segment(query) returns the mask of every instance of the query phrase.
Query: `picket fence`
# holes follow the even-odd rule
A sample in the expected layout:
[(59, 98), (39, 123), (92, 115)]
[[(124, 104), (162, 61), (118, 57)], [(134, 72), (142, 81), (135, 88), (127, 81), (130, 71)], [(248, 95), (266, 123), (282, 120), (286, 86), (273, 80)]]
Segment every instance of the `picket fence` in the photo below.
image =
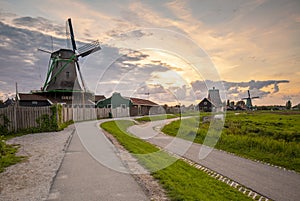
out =
[[(9, 121), (8, 126), (8, 131), (16, 131), (20, 129), (24, 129), (34, 127), (38, 127), (37, 119), (43, 115), (47, 115), (51, 116), (52, 112), (50, 106), (44, 107), (23, 107), (15, 105), (4, 108), (0, 108), (0, 125), (4, 125), (5, 118)], [(76, 121), (95, 120), (93, 119), (107, 118), (111, 116), (111, 112), (110, 108), (87, 108), (81, 107), (75, 108), (63, 106), (61, 112), (61, 119), (57, 115), (57, 119), (61, 121), (60, 123), (66, 122), (71, 120)]]

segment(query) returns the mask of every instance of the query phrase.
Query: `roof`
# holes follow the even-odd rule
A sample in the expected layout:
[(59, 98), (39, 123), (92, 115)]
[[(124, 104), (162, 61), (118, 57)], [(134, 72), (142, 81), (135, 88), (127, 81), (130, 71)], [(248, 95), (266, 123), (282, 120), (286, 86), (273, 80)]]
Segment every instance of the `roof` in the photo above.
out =
[(153, 106), (157, 106), (159, 105), (149, 100), (142, 99), (136, 98), (130, 98), (131, 102), (132, 100), (133, 105), (146, 105)]
[(210, 99), (206, 98), (205, 98), (201, 101), (200, 102), (198, 105), (199, 105), (204, 102), (206, 101), (207, 102), (211, 103), (211, 105), (215, 107), (216, 106)]
[(212, 102), (215, 104), (213, 105), (220, 106), (222, 105), (222, 102), (220, 96), (219, 91), (217, 88), (216, 90), (214, 86), (212, 90), (211, 88), (208, 93), (208, 99)]
[(94, 102), (98, 102), (98, 101), (106, 99), (107, 98), (103, 95), (95, 95), (94, 98)]
[(18, 96), (19, 100), (26, 101), (48, 101), (48, 98), (35, 94), (31, 94), (19, 93)]

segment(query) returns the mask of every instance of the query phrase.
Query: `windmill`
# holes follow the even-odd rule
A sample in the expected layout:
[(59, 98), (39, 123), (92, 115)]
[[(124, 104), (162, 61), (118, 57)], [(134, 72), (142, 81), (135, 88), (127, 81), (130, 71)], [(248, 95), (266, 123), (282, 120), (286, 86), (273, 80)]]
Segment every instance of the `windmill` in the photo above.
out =
[(80, 57), (85, 57), (101, 49), (100, 45), (98, 41), (94, 41), (79, 48), (77, 48), (71, 20), (70, 17), (67, 21), (67, 36), (69, 36), (71, 41), (72, 49), (60, 49), (56, 51), (51, 53), (50, 60), (46, 77), (45, 82), (42, 88), (42, 92), (52, 93), (63, 92), (67, 93), (70, 92), (86, 92), (86, 89), (78, 61)]
[(246, 100), (246, 106), (248, 109), (252, 109), (253, 107), (252, 103), (252, 99), (256, 99), (260, 97), (257, 96), (253, 97), (251, 97), (250, 92), (248, 89), (247, 93), (248, 91), (248, 97), (246, 98), (242, 98), (242, 100)]

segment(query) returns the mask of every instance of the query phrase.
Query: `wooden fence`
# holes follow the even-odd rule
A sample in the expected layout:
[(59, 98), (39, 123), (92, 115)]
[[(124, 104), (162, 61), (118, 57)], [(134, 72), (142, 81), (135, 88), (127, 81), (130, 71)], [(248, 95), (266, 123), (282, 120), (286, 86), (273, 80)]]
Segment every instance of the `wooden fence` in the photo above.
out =
[[(51, 116), (52, 114), (50, 106), (44, 107), (23, 107), (15, 105), (4, 108), (0, 108), (0, 125), (5, 125), (5, 119), (9, 121), (8, 126), (8, 131), (16, 131), (20, 129), (24, 129), (34, 127), (38, 127), (37, 119), (43, 115), (47, 115)], [(63, 106), (61, 112), (61, 118), (57, 117), (62, 122), (66, 122), (71, 120), (76, 121), (81, 121), (97, 119), (110, 117), (111, 110), (108, 108), (77, 108), (67, 107)]]
[(1, 115), (0, 121), (0, 125), (4, 125), (5, 118), (9, 121), (8, 126), (8, 130), (11, 131), (16, 131), (20, 129), (23, 129), (33, 127), (37, 127), (38, 125), (37, 121), (36, 120), (45, 114), (50, 116), (51, 112), (50, 107), (26, 107), (11, 106), (4, 108), (0, 108), (0, 117)]
[(80, 121), (91, 120), (96, 119), (107, 118), (111, 115), (109, 113), (111, 112), (110, 108), (77, 108), (67, 107), (63, 107), (62, 110), (62, 118), (63, 122), (66, 122), (71, 120), (76, 121)]

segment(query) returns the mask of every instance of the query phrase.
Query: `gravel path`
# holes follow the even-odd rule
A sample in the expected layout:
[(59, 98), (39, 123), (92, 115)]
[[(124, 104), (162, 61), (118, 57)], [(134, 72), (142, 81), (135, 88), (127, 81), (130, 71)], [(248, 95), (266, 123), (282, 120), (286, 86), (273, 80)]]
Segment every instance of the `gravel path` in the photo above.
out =
[(64, 156), (66, 146), (74, 130), (74, 126), (72, 125), (62, 131), (56, 132), (30, 134), (14, 138), (8, 141), (9, 144), (20, 144), (21, 146), (18, 151), (17, 155), (25, 156), (29, 157), (25, 161), (6, 168), (4, 172), (0, 174), (0, 200), (11, 201), (21, 200), (34, 201), (46, 200), (53, 180)]

